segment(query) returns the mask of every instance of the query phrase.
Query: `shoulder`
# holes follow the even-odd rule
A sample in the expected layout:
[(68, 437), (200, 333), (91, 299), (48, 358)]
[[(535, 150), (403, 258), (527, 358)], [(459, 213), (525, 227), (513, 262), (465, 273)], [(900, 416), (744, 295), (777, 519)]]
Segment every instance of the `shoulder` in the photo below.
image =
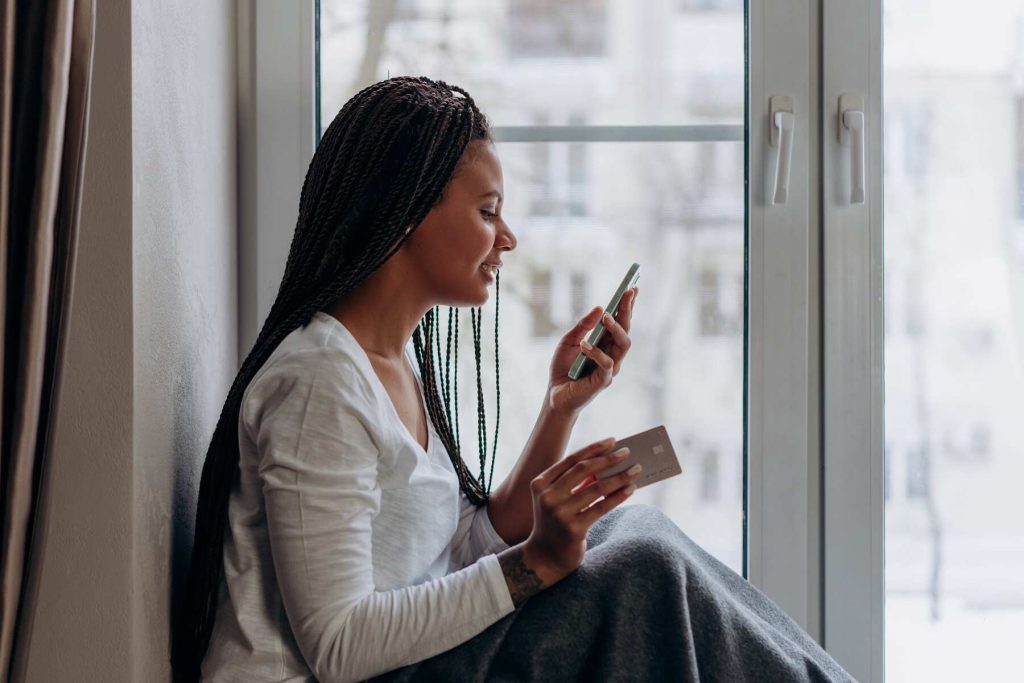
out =
[(322, 405), (327, 403), (368, 419), (373, 419), (372, 408), (374, 401), (372, 388), (357, 358), (347, 349), (331, 346), (306, 346), (275, 351), (250, 382), (242, 396), (241, 417), (249, 425), (255, 424), (266, 410), (287, 401), (315, 401)]

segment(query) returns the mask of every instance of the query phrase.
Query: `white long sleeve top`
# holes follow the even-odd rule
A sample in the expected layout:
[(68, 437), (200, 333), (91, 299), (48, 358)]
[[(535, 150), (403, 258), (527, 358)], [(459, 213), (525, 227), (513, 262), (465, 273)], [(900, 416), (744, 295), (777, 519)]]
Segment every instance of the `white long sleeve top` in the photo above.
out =
[[(357, 681), (430, 657), (463, 643), (515, 609), (495, 553), (509, 547), (491, 526), (486, 507), (475, 508), (459, 489), (456, 473), (430, 420), (426, 452), (404, 426), (362, 347), (338, 319), (319, 311), (307, 326), (296, 329), (282, 341), (244, 391), (239, 416), (240, 469), (231, 490), (224, 546), (224, 573), (210, 646), (201, 668), (204, 681)], [(423, 389), (410, 343), (405, 350)]]

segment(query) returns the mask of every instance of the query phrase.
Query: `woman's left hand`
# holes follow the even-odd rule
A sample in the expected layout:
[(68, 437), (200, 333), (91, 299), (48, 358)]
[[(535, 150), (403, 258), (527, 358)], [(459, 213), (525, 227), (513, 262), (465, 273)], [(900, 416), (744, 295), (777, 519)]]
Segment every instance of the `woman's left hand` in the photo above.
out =
[[(550, 408), (559, 412), (578, 412), (598, 394), (610, 385), (620, 370), (622, 362), (631, 345), (629, 332), (634, 305), (639, 289), (634, 286), (624, 294), (614, 318), (603, 313), (602, 307), (595, 307), (561, 338), (550, 365), (551, 374), (548, 392), (548, 404)], [(580, 351), (597, 365), (589, 374), (577, 380), (571, 380), (567, 373)], [(584, 339), (601, 320), (607, 330), (598, 345), (588, 349), (582, 346)]]

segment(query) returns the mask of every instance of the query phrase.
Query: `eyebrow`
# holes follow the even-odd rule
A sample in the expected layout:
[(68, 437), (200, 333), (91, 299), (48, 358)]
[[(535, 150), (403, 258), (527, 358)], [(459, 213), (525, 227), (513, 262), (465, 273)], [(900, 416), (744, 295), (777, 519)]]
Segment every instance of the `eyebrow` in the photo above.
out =
[(495, 196), (501, 203), (503, 200), (501, 193), (496, 190), (492, 190), (479, 196), (484, 197)]

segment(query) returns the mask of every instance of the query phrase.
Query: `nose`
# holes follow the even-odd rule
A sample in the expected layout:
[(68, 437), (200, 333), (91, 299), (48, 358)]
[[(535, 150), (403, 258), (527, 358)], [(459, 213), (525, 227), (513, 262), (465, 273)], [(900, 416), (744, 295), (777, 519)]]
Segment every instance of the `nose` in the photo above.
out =
[(517, 245), (517, 240), (514, 234), (507, 224), (503, 220), (501, 223), (501, 228), (498, 233), (495, 243), (496, 248), (506, 251), (510, 251), (515, 249)]

